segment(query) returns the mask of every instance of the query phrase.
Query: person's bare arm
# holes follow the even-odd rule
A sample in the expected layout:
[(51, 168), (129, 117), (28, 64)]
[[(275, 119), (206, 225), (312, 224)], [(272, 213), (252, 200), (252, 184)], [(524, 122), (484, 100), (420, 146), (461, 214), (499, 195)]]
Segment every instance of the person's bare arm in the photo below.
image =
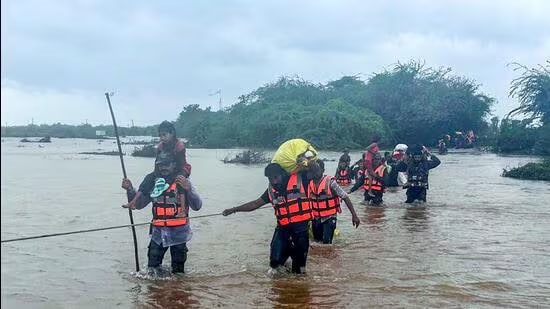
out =
[(226, 209), (221, 213), (225, 216), (232, 214), (236, 212), (248, 212), (253, 211), (257, 209), (266, 204), (266, 203), (260, 196), (260, 198), (248, 202), (233, 208)]

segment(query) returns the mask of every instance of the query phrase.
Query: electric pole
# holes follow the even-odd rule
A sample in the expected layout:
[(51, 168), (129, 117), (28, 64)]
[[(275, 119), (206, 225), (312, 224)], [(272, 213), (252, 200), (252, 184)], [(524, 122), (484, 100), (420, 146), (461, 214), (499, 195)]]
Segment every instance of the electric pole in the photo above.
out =
[(209, 96), (211, 96), (218, 95), (219, 97), (218, 103), (219, 107), (219, 111), (223, 110), (222, 109), (222, 104), (221, 89), (213, 93), (209, 94)]

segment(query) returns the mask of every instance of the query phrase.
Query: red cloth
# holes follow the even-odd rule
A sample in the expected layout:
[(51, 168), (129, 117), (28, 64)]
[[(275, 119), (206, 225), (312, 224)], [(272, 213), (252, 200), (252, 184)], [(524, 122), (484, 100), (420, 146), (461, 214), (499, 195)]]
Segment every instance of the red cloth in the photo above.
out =
[(379, 152), (380, 151), (378, 146), (377, 143), (374, 143), (367, 147), (367, 151), (364, 152), (363, 157), (363, 169), (368, 171), (367, 172), (372, 175), (374, 171), (372, 164), (372, 160), (375, 154)]

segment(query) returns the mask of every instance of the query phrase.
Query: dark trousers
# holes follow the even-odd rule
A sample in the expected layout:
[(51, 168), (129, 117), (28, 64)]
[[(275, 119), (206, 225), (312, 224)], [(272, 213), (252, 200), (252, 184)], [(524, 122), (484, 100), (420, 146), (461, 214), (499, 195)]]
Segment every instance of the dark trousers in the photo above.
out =
[(369, 203), (373, 205), (380, 205), (383, 201), (383, 191), (374, 191), (374, 190), (371, 192), (374, 196), (369, 195), (369, 193), (366, 189), (364, 193), (364, 198), (365, 202)]
[(407, 199), (404, 203), (411, 203), (417, 200), (426, 202), (426, 197), (427, 191), (425, 187), (408, 187), (406, 193)]
[[(185, 242), (174, 246), (170, 246), (171, 259), (172, 273), (184, 273), (184, 267), (187, 257), (188, 249)], [(158, 244), (151, 240), (149, 244), (148, 251), (148, 267), (156, 267), (161, 265), (165, 254), (168, 248)]]
[(312, 221), (312, 226), (313, 236), (315, 241), (324, 243), (325, 244), (332, 244), (335, 229), (336, 229), (337, 217), (333, 217), (321, 222), (321, 218), (317, 218)]
[(270, 266), (273, 268), (284, 265), (288, 258), (291, 257), (292, 261), (292, 272), (298, 274), (305, 273), (305, 269), (309, 246), (308, 224), (302, 224), (303, 228), (293, 230), (279, 227), (276, 227), (272, 238), (270, 249)]

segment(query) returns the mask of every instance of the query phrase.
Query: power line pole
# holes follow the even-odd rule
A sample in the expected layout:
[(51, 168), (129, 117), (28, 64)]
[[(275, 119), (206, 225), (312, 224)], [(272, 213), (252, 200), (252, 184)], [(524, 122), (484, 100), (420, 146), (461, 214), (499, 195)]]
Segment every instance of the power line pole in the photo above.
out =
[(219, 97), (218, 103), (219, 107), (219, 111), (223, 110), (222, 109), (222, 104), (221, 89), (213, 93), (209, 94), (209, 96), (211, 96), (218, 95)]

